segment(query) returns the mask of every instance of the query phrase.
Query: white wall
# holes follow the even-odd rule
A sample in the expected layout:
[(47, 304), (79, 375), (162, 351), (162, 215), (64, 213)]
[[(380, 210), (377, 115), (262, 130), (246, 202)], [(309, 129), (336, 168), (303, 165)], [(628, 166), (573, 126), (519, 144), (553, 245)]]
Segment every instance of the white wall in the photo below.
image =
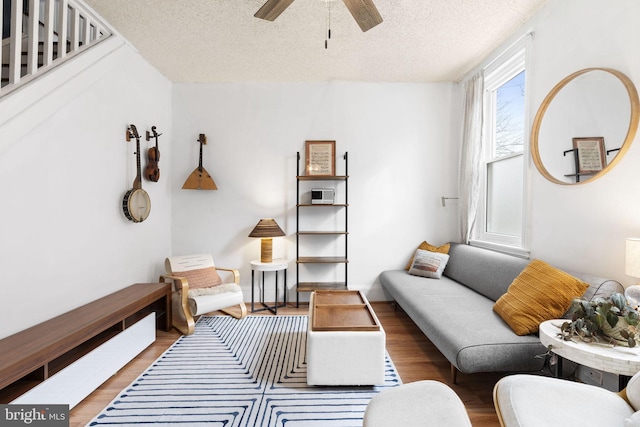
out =
[[(2, 272), (0, 306), (0, 339), (134, 283), (156, 281), (163, 259), (170, 251), (171, 198), (169, 181), (170, 163), (162, 159), (171, 157), (170, 83), (128, 46), (110, 40), (99, 47), (107, 57), (95, 59), (96, 51), (86, 53), (88, 60), (79, 58), (0, 101), (0, 193), (4, 202), (0, 214), (0, 268)], [(164, 135), (161, 139), (161, 170), (163, 174), (159, 183), (142, 182), (152, 199), (152, 211), (147, 221), (136, 225), (125, 218), (121, 207), (124, 193), (131, 188), (135, 175), (135, 142), (125, 143), (125, 131), (129, 123), (135, 124), (141, 134), (155, 124)], [(147, 143), (142, 139), (142, 149), (146, 152)]]
[[(456, 197), (461, 90), (454, 84), (400, 84), (342, 83), (171, 85), (127, 46), (119, 46), (105, 59), (85, 62), (84, 67), (60, 72), (70, 80), (61, 86), (43, 88), (35, 83), (20, 91), (31, 96), (11, 96), (0, 101), (0, 192), (5, 202), (0, 213), (0, 265), (3, 275), (0, 303), (0, 338), (134, 283), (157, 280), (164, 256), (203, 251), (214, 253), (218, 264), (240, 269), (247, 299), (250, 279), (249, 261), (258, 257), (259, 242), (246, 236), (261, 217), (275, 217), (288, 236), (274, 242), (275, 255), (295, 258), (295, 155), (308, 139), (336, 139), (338, 155), (349, 151), (350, 199), (349, 280), (352, 287), (366, 290), (371, 299), (383, 299), (376, 276), (384, 269), (403, 267), (415, 246), (425, 239), (437, 245), (457, 237), (455, 200), (442, 207), (440, 196)], [(640, 144), (634, 143), (624, 160), (609, 174), (584, 186), (558, 186), (543, 179), (530, 162), (532, 193), (530, 254), (563, 268), (612, 277), (630, 285), (637, 280), (624, 275), (624, 238), (640, 235)], [(532, 96), (531, 119), (546, 93), (565, 76), (583, 67), (614, 67), (640, 82), (640, 28), (635, 20), (640, 14), (640, 2), (633, 0), (552, 0), (515, 38), (528, 31), (535, 31), (528, 74)], [(142, 184), (152, 197), (151, 217), (141, 225), (128, 222), (121, 213), (121, 197), (132, 184), (135, 167), (132, 144), (124, 142), (124, 129), (133, 122), (142, 133), (155, 124), (161, 134), (161, 182)], [(210, 192), (179, 189), (197, 163), (199, 133), (207, 133), (209, 143), (204, 149), (204, 164), (221, 189)], [(295, 266), (291, 264), (288, 286), (294, 286)], [(34, 105), (24, 99), (40, 98)]]
[[(295, 260), (296, 151), (300, 151), (304, 162), (305, 140), (336, 140), (337, 173), (344, 174), (342, 154), (349, 152), (349, 287), (366, 291), (371, 299), (384, 299), (376, 277), (385, 269), (402, 268), (417, 245), (424, 239), (439, 245), (455, 237), (455, 202), (443, 209), (440, 196), (456, 196), (458, 122), (452, 119), (452, 110), (458, 110), (458, 88), (451, 84), (312, 83), (270, 84), (248, 83), (244, 84), (175, 84), (173, 94), (173, 128), (174, 132), (173, 167), (173, 254), (177, 255), (202, 251), (213, 253), (218, 265), (240, 269), (246, 300), (250, 295), (250, 261), (259, 257), (259, 240), (247, 237), (260, 218), (273, 216), (285, 232), (287, 237), (274, 239), (274, 256)], [(197, 165), (199, 132), (207, 135), (208, 143), (204, 148), (204, 166), (216, 181), (219, 191), (179, 190), (185, 180)], [(288, 274), (290, 288), (295, 286), (295, 262), (291, 262)]]
[[(585, 185), (575, 186), (556, 185), (544, 179), (531, 163), (532, 200), (530, 249), (532, 257), (542, 259), (562, 268), (615, 278), (626, 285), (632, 284), (637, 280), (624, 275), (624, 253), (625, 237), (640, 237), (640, 144), (636, 141), (622, 162), (605, 176)], [(640, 82), (640, 32), (637, 19), (640, 14), (640, 2), (633, 0), (618, 0), (611, 2), (596, 0), (553, 0), (520, 32), (535, 31), (531, 54), (532, 61), (527, 71), (532, 97), (531, 120), (547, 93), (563, 78), (580, 69), (591, 67), (609, 67), (623, 71), (637, 86)]]

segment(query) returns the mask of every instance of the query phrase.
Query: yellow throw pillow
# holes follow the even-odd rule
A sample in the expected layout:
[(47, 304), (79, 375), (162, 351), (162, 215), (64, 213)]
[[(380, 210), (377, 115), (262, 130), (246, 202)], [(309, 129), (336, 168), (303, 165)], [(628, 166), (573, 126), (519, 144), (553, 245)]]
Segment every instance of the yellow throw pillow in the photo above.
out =
[(590, 285), (540, 260), (532, 260), (511, 284), (506, 292), (495, 303), (493, 309), (513, 330), (518, 335), (526, 335), (537, 331), (541, 322), (552, 319), (560, 318), (569, 308), (574, 298), (581, 297)]
[[(432, 252), (440, 253), (444, 254), (448, 254), (450, 247), (450, 242), (438, 247), (431, 245), (427, 241), (423, 241), (416, 250), (426, 250)], [(413, 254), (406, 267), (405, 270), (410, 270), (412, 263), (413, 265), (415, 254), (415, 250)]]

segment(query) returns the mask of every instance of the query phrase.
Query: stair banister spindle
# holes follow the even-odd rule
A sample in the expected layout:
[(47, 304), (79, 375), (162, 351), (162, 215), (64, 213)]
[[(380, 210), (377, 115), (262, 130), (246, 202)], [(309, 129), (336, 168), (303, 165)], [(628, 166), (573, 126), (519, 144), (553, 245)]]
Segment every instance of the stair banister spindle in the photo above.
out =
[[(5, 96), (19, 86), (31, 81), (36, 74), (41, 74), (45, 71), (71, 58), (92, 46), (113, 35), (112, 31), (91, 8), (81, 1), (73, 0), (0, 0), (0, 32), (3, 31), (3, 21), (11, 22), (10, 36), (4, 39), (0, 54), (2, 65), (2, 77), (0, 83), (0, 97)], [(4, 31), (8, 31), (5, 24)]]
[(40, 0), (29, 0), (29, 6), (27, 44), (27, 75), (31, 75), (37, 72), (38, 64), (38, 47), (39, 35), (38, 37), (40, 17), (39, 16), (40, 8), (39, 6)]
[(84, 26), (83, 31), (84, 29), (84, 34), (82, 39), (83, 45), (84, 46), (88, 46), (91, 42), (91, 29), (90, 20), (88, 16), (84, 15), (83, 18)]
[(86, 26), (85, 30), (86, 38), (86, 42), (87, 44), (91, 44), (93, 40), (93, 25), (91, 17), (87, 16), (85, 16), (85, 22)]
[(55, 10), (54, 6), (55, 0), (46, 0), (45, 4), (43, 20), (44, 21), (43, 36), (43, 66), (49, 66), (53, 60), (53, 45), (55, 20)]
[[(10, 0), (0, 0), (0, 35), (4, 34), (3, 22), (4, 20), (4, 2)], [(4, 70), (4, 63), (5, 65), (4, 56), (4, 45), (3, 41), (0, 45), (0, 66), (1, 66), (0, 70)], [(3, 83), (5, 82), (0, 81), (0, 95), (3, 91)], [(4, 78), (4, 71), (0, 77), (0, 78)]]
[[(4, 16), (4, 1), (10, 1), (8, 0), (0, 0), (0, 38), (1, 38), (4, 32), (3, 26)], [(0, 42), (0, 66), (4, 63), (3, 52), (4, 48), (4, 44)], [(1, 90), (1, 83), (0, 85), (0, 92)]]
[(12, 21), (11, 30), (10, 50), (9, 65), (9, 83), (14, 84), (18, 83), (20, 79), (21, 69), (21, 55), (22, 33), (22, 25), (23, 5), (22, 1), (13, 1), (11, 11), (11, 23)]
[(71, 37), (70, 42), (71, 46), (70, 51), (73, 52), (77, 51), (79, 46), (79, 27), (80, 25), (79, 12), (77, 8), (72, 8), (70, 15), (69, 23), (71, 31)]
[(68, 12), (68, 0), (58, 0), (58, 46), (57, 55), (56, 59), (60, 59), (66, 57), (67, 45), (67, 34)]

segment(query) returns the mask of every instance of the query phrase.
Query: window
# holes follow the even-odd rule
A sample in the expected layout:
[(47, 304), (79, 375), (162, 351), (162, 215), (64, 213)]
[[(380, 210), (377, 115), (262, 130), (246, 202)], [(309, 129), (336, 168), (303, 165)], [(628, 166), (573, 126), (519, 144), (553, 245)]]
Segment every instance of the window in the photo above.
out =
[(486, 246), (500, 245), (513, 248), (512, 252), (521, 253), (524, 246), (525, 213), (525, 155), (528, 139), (525, 123), (526, 111), (525, 77), (525, 49), (521, 46), (492, 63), (484, 72), (484, 89), (483, 159), (481, 174), (481, 192), (478, 212), (473, 233), (475, 244)]

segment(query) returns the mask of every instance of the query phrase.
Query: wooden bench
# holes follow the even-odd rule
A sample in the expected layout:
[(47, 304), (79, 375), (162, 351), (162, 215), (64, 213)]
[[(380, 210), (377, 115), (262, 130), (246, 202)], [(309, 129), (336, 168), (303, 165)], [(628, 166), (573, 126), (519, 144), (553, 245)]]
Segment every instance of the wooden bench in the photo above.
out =
[(152, 312), (156, 312), (156, 327), (169, 331), (171, 327), (171, 291), (169, 283), (144, 283), (135, 284), (20, 332), (0, 340), (0, 403), (7, 403), (39, 384), (80, 358), (108, 341)]

